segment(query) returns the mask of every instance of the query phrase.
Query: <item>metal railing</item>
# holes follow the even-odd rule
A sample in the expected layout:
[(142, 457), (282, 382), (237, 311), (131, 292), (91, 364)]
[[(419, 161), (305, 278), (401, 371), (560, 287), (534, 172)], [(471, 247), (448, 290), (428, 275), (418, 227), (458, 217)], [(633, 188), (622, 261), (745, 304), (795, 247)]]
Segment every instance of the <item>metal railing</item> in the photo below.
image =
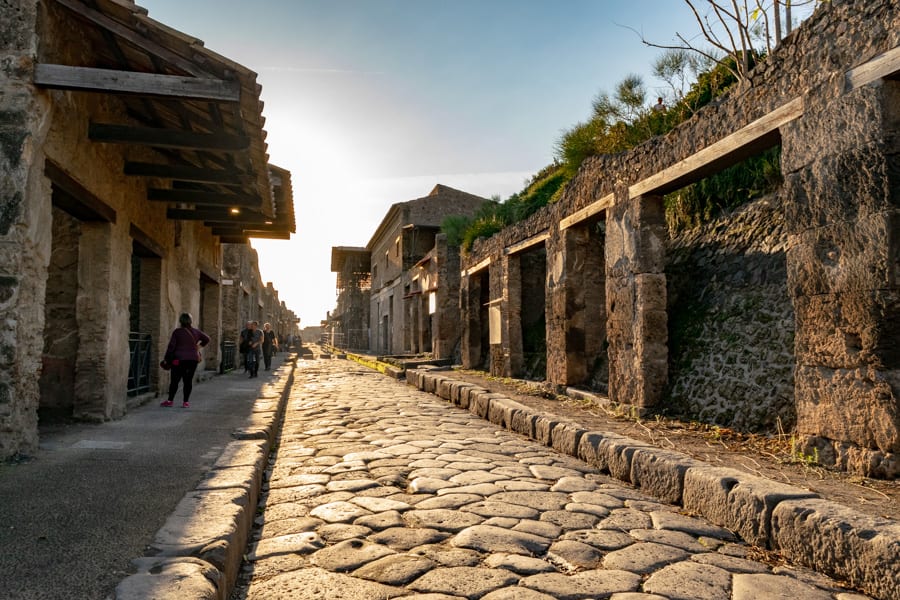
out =
[(221, 345), (222, 354), (222, 358), (220, 362), (220, 373), (226, 373), (235, 369), (236, 365), (235, 361), (237, 352), (236, 343), (231, 341), (223, 341)]
[(150, 391), (151, 387), (150, 367), (151, 363), (152, 338), (150, 333), (129, 332), (129, 344), (130, 358), (127, 389), (127, 395), (131, 397)]

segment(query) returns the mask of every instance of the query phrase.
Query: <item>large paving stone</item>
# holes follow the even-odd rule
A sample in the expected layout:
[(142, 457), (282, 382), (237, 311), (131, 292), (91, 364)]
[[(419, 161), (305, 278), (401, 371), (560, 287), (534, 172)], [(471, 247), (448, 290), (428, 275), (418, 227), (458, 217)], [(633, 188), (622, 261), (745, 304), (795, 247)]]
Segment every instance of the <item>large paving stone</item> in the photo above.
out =
[(564, 507), (566, 511), (578, 513), (584, 513), (593, 515), (599, 518), (603, 518), (608, 517), (611, 511), (604, 507), (598, 505), (581, 503), (569, 503)]
[(638, 541), (659, 543), (683, 549), (693, 553), (702, 553), (709, 552), (717, 548), (714, 546), (707, 546), (700, 542), (698, 538), (681, 531), (660, 530), (652, 529), (634, 529), (628, 532), (631, 537)]
[(452, 542), (453, 546), (472, 549), (488, 553), (506, 553), (528, 555), (540, 555), (549, 547), (550, 541), (543, 537), (519, 531), (513, 531), (486, 525), (476, 525), (462, 531), (453, 538)]
[[(408, 489), (410, 493), (415, 494), (421, 493), (428, 494), (433, 494), (444, 488), (457, 488), (457, 484), (442, 479), (430, 477), (419, 477), (410, 481)], [(460, 472), (455, 470), (454, 472)]]
[(665, 511), (654, 511), (650, 513), (653, 524), (656, 529), (665, 530), (679, 531), (699, 537), (701, 536), (725, 540), (734, 540), (736, 539), (733, 533), (725, 528), (710, 524), (703, 520), (667, 510)]
[(547, 553), (547, 558), (555, 564), (561, 565), (565, 570), (570, 571), (593, 569), (598, 567), (602, 552), (594, 547), (578, 541), (572, 540), (563, 540), (555, 542), (551, 545)]
[(614, 569), (623, 569), (642, 574), (649, 574), (667, 565), (681, 561), (691, 556), (688, 552), (682, 549), (670, 546), (648, 542), (638, 542), (625, 548), (608, 553), (603, 559), (603, 568)]
[(488, 471), (478, 470), (468, 471), (449, 477), (450, 481), (461, 486), (475, 485), (485, 483), (492, 483), (508, 478), (501, 475), (498, 475)]
[(765, 598), (773, 600), (832, 600), (832, 594), (799, 581), (790, 577), (767, 574), (738, 574), (733, 577), (733, 593), (732, 600), (756, 600), (760, 598)]
[(338, 491), (358, 492), (370, 488), (377, 487), (379, 483), (371, 479), (354, 479), (352, 480), (333, 480), (326, 485), (326, 489), (331, 492)]
[(492, 496), (490, 500), (509, 503), (529, 507), (538, 511), (557, 510), (562, 510), (569, 501), (569, 497), (567, 494), (558, 492), (502, 492)]
[(397, 527), (384, 530), (372, 535), (369, 539), (374, 542), (387, 546), (396, 551), (404, 551), (430, 544), (438, 543), (450, 537), (450, 533), (427, 528), (420, 528), (412, 529), (404, 527)]
[(560, 478), (550, 489), (549, 491), (566, 493), (581, 492), (590, 492), (597, 489), (597, 484), (583, 477), (579, 475), (569, 477), (569, 476)]
[(632, 529), (646, 529), (652, 527), (652, 519), (648, 514), (628, 508), (612, 510), (610, 514), (607, 518), (601, 520), (597, 525), (597, 529), (609, 529), (623, 531), (629, 531)]
[(573, 540), (585, 543), (601, 550), (609, 552), (623, 548), (635, 543), (635, 539), (623, 531), (613, 530), (596, 530), (584, 530), (567, 532), (560, 538), (564, 540)]
[(456, 595), (466, 598), (478, 598), (497, 589), (515, 585), (519, 579), (517, 575), (502, 569), (492, 569), (473, 567), (436, 568), (407, 586), (416, 591), (427, 593), (442, 593)]
[(353, 521), (361, 517), (372, 514), (371, 512), (355, 504), (349, 502), (341, 501), (339, 502), (332, 502), (318, 506), (310, 511), (309, 515), (330, 523), (343, 523)]
[(429, 559), (421, 556), (403, 555), (391, 555), (374, 561), (354, 571), (354, 576), (379, 582), (386, 585), (399, 586), (404, 585), (417, 578), (435, 567), (435, 563)]
[(604, 507), (611, 510), (625, 507), (625, 501), (614, 496), (598, 491), (588, 491), (580, 492), (571, 493), (571, 500), (576, 503), (592, 504)]
[(491, 496), (498, 493), (503, 492), (503, 489), (492, 483), (483, 483), (464, 486), (460, 486), (453, 488), (447, 488), (438, 490), (437, 494), (440, 496), (450, 493), (461, 494), (475, 494), (484, 497)]
[(447, 509), (436, 509), (426, 510), (414, 509), (404, 513), (403, 518), (410, 527), (417, 528), (428, 528), (455, 533), (482, 522), (484, 518), (475, 514)]
[(520, 519), (534, 519), (540, 516), (540, 511), (524, 506), (503, 502), (488, 500), (465, 505), (461, 507), (462, 511), (470, 512), (485, 517), (506, 517)]
[(467, 505), (482, 501), (484, 496), (473, 494), (463, 494), (452, 493), (433, 497), (431, 497), (416, 504), (416, 508), (421, 510), (444, 509), (455, 509)]
[(695, 563), (688, 561), (668, 566), (650, 576), (643, 586), (644, 591), (661, 595), (673, 600), (731, 600), (732, 577), (730, 573), (717, 567)]
[(364, 516), (354, 521), (354, 525), (362, 526), (377, 531), (395, 527), (400, 527), (406, 525), (399, 511), (385, 511), (385, 512)]
[(309, 568), (296, 571), (288, 572), (263, 581), (253, 580), (247, 592), (246, 600), (366, 600), (395, 598), (409, 593), (404, 589), (388, 586), (343, 574), (334, 573), (318, 568)]
[(592, 570), (569, 576), (558, 573), (539, 574), (523, 579), (520, 585), (546, 594), (558, 600), (586, 600), (596, 598), (603, 598), (617, 592), (629, 592), (638, 590), (641, 579), (639, 575), (625, 571), (611, 570)]
[(314, 564), (331, 571), (342, 572), (351, 571), (371, 562), (395, 553), (394, 551), (385, 546), (359, 539), (350, 539), (320, 550), (313, 555), (311, 560)]
[(341, 523), (334, 523), (321, 526), (317, 530), (320, 536), (329, 543), (338, 543), (347, 540), (366, 537), (373, 531), (367, 527)]
[(248, 561), (253, 561), (281, 554), (310, 554), (319, 550), (325, 545), (325, 541), (315, 532), (305, 532), (261, 539), (247, 556)]
[(700, 554), (696, 554), (691, 557), (692, 561), (702, 564), (714, 565), (731, 573), (769, 573), (769, 567), (762, 563), (747, 559), (730, 556), (716, 552), (707, 552)]
[(563, 530), (561, 527), (554, 523), (536, 520), (528, 520), (526, 519), (521, 521), (512, 528), (513, 530), (533, 534), (553, 540), (560, 536)]
[(473, 550), (461, 548), (455, 548), (445, 545), (433, 544), (431, 545), (421, 546), (411, 550), (410, 553), (417, 555), (424, 556), (445, 567), (472, 567), (481, 565), (484, 558), (482, 554)]
[(571, 530), (590, 529), (596, 525), (602, 518), (592, 514), (581, 512), (572, 512), (565, 510), (551, 510), (541, 513), (540, 520), (557, 524), (565, 530)]
[(533, 477), (539, 479), (557, 481), (564, 478), (580, 477), (582, 474), (578, 471), (560, 467), (539, 465), (532, 465), (529, 467)]
[(271, 521), (267, 521), (264, 516), (256, 523), (261, 527), (259, 533), (262, 538), (277, 537), (277, 536), (314, 531), (325, 522), (318, 519), (307, 517), (300, 517)]
[(353, 504), (357, 504), (365, 509), (374, 513), (378, 513), (388, 511), (403, 511), (411, 508), (410, 504), (386, 498), (367, 497), (361, 496), (350, 500)]
[(528, 556), (513, 554), (498, 553), (491, 555), (485, 559), (484, 565), (491, 568), (497, 568), (506, 569), (523, 576), (525, 576), (556, 571), (555, 567), (551, 564), (541, 559)]

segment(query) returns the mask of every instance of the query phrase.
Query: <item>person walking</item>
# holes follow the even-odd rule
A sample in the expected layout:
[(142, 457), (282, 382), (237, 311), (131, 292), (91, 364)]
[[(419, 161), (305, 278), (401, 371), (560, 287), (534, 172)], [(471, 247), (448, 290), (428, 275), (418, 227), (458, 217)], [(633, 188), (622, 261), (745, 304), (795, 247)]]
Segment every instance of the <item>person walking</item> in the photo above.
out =
[(251, 329), (252, 321), (248, 320), (245, 325), (245, 328), (240, 331), (238, 348), (240, 355), (240, 364), (243, 365), (245, 374), (247, 371), (247, 351), (249, 347), (248, 337)]
[(262, 349), (265, 369), (266, 371), (270, 370), (272, 357), (278, 346), (278, 340), (275, 333), (272, 329), (270, 323), (265, 323), (263, 329), (263, 334)]
[(183, 408), (188, 408), (192, 387), (193, 380), (200, 358), (199, 347), (205, 347), (210, 341), (209, 336), (202, 331), (192, 326), (192, 316), (188, 313), (182, 313), (179, 318), (179, 327), (173, 331), (164, 358), (164, 364), (168, 364), (171, 369), (171, 379), (168, 392), (168, 398), (160, 404), (164, 407), (171, 407), (179, 385), (183, 380)]
[(246, 371), (249, 371), (249, 378), (257, 377), (258, 373), (259, 363), (263, 338), (263, 332), (258, 329), (258, 321), (253, 320), (250, 324), (250, 328), (247, 335)]

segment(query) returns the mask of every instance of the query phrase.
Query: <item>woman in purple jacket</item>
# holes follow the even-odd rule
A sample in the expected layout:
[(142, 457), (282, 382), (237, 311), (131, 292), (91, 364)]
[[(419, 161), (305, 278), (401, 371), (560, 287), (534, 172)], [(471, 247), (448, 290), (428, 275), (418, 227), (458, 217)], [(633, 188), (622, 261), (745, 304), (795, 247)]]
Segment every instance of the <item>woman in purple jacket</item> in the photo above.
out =
[(182, 313), (179, 318), (180, 327), (174, 330), (170, 339), (165, 356), (165, 361), (171, 365), (171, 381), (168, 393), (168, 399), (162, 402), (160, 406), (171, 407), (178, 388), (179, 382), (183, 380), (183, 402), (182, 407), (186, 408), (190, 407), (189, 400), (192, 389), (192, 381), (200, 359), (199, 347), (205, 347), (210, 341), (209, 336), (197, 328), (192, 327), (192, 316), (187, 313)]

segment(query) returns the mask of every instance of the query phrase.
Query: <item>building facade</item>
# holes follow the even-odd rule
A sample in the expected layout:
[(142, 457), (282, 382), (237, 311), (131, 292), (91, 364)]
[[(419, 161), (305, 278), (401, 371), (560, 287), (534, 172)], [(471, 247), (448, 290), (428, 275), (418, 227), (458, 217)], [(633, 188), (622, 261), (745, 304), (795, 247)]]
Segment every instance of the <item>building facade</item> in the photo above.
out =
[(267, 164), (258, 85), (252, 72), (204, 48), (200, 42), (149, 19), (147, 11), (128, 2), (98, 1), (17, 0), (5, 4), (0, 37), (0, 141), (0, 346), (0, 459), (37, 449), (39, 416), (99, 421), (121, 417), (136, 401), (165, 384), (158, 362), (181, 312), (190, 312), (215, 343), (204, 349), (202, 368), (217, 369), (222, 355), (224, 245), (246, 244), (250, 236), (287, 238), (294, 229), (293, 202), (283, 171)]

